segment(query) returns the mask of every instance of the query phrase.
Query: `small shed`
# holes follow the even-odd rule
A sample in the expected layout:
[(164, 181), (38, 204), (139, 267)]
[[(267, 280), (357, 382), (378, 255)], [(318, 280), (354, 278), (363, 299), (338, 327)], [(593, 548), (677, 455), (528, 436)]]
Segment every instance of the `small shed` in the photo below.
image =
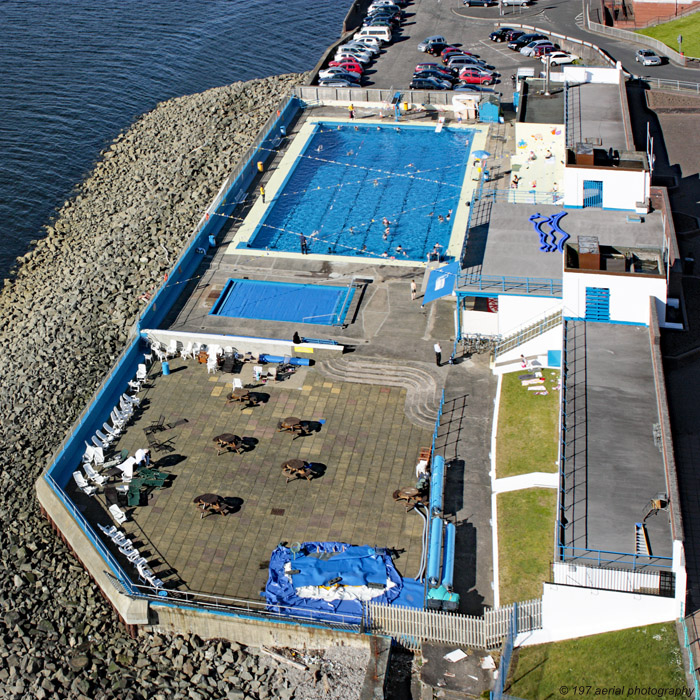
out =
[(500, 101), (497, 95), (485, 95), (479, 105), (479, 121), (484, 122), (498, 123), (500, 118)]

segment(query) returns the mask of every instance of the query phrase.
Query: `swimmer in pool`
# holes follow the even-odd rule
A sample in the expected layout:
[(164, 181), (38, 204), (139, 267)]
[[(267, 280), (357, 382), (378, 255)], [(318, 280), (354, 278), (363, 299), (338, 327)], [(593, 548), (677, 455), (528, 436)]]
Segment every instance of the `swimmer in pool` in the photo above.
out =
[(388, 227), (390, 222), (389, 221), (387, 217), (383, 217), (382, 222), (382, 224), (386, 227)]
[(367, 248), (365, 244), (363, 244), (360, 250), (360, 252), (364, 252), (363, 253), (367, 251)]
[(442, 215), (438, 215), (438, 220), (440, 223), (444, 222), (444, 217)]

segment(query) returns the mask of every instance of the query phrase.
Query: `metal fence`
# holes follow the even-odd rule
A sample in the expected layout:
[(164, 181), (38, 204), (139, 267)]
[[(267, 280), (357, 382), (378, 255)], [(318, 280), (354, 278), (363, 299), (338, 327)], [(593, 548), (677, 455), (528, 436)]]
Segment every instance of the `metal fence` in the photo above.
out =
[[(434, 456), (435, 450), (435, 446), (437, 438), (443, 410), (445, 397), (445, 393), (444, 389), (442, 389), (440, 401), (437, 415), (434, 428), (432, 440), (431, 451), (431, 456)], [(454, 352), (452, 358), (454, 357)]]
[(507, 631), (502, 650), (500, 662), (495, 681), (494, 688), (490, 696), (492, 700), (503, 700), (505, 688), (514, 649), (514, 644), (518, 631), (518, 627), (517, 604), (516, 604), (511, 614)]
[(543, 296), (562, 297), (562, 281), (558, 279), (499, 276), (487, 276), (472, 272), (465, 272), (460, 275), (458, 282), (458, 291), (465, 293), (470, 291), (497, 295), (507, 293), (521, 295)]
[(630, 567), (634, 571), (648, 567), (666, 569), (671, 569), (673, 561), (671, 557), (640, 555), (634, 553), (584, 548), (559, 544), (559, 556), (562, 561), (572, 561), (593, 562), (595, 566), (617, 565)]
[(602, 568), (594, 567), (575, 562), (554, 562), (552, 566), (552, 583), (573, 586), (661, 596), (666, 597), (673, 597), (675, 593), (674, 574), (667, 571), (649, 570), (637, 571), (626, 569)]
[(693, 92), (700, 95), (700, 84), (692, 82), (676, 80), (642, 77), (636, 77), (636, 79), (643, 87), (645, 85), (651, 88), (660, 89), (667, 89)]
[(401, 94), (401, 101), (411, 104), (446, 106), (451, 106), (453, 91), (420, 91), (354, 87), (350, 88), (310, 86), (297, 86), (294, 91), (295, 95), (305, 103), (323, 103), (327, 102), (356, 103), (364, 102), (390, 104), (397, 92)]
[(498, 648), (507, 634), (515, 616), (518, 631), (525, 632), (542, 628), (542, 600), (537, 599), (492, 609), (487, 609), (482, 617), (465, 615), (433, 610), (416, 609), (371, 602), (366, 605), (367, 617), (366, 622), (368, 630), (378, 634), (387, 634), (409, 649), (419, 650), (423, 641), (457, 645), (489, 650)]
[(692, 642), (698, 640), (694, 639), (691, 641), (687, 627), (685, 615), (681, 612), (680, 620), (683, 631), (683, 640), (685, 649), (688, 656), (688, 666), (693, 679), (694, 693), (693, 697), (696, 699), (700, 698), (700, 686), (698, 682), (698, 673), (692, 649)]
[(494, 358), (498, 360), (498, 357), (530, 340), (543, 334), (552, 328), (561, 325), (563, 321), (562, 312), (560, 308), (552, 314), (543, 317), (537, 321), (522, 327), (501, 339), (494, 349)]

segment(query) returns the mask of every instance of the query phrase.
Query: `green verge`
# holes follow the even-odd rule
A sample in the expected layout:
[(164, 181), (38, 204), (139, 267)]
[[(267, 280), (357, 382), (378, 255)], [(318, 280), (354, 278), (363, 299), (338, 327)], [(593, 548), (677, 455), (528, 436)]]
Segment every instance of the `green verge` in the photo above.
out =
[(546, 396), (540, 396), (522, 386), (518, 377), (527, 371), (520, 370), (516, 372), (503, 375), (499, 409), (496, 451), (496, 477), (500, 478), (540, 471), (545, 472), (557, 472), (559, 404), (560, 392), (552, 390), (559, 380), (559, 372), (554, 370), (544, 370), (545, 385), (550, 393)]
[(542, 597), (542, 583), (548, 579), (552, 558), (553, 536), (557, 498), (556, 489), (531, 488), (497, 495), (499, 578), (500, 605)]
[[(673, 623), (663, 623), (548, 644), (521, 648), (515, 654), (509, 678), (510, 684), (506, 692), (513, 696), (530, 700), (540, 700), (582, 695), (590, 696), (615, 695), (619, 697), (661, 697), (660, 688), (679, 691), (685, 688), (685, 675), (676, 631)], [(635, 688), (655, 690), (635, 694)], [(615, 692), (602, 692), (607, 688), (614, 688)], [(674, 697), (667, 691), (665, 697)], [(676, 697), (688, 697), (679, 693)]]
[(683, 53), (688, 56), (700, 57), (700, 13), (696, 13), (675, 20), (637, 31), (637, 33), (652, 37), (662, 42), (672, 49), (678, 51), (678, 45), (677, 38), (679, 34), (683, 36), (682, 47)]

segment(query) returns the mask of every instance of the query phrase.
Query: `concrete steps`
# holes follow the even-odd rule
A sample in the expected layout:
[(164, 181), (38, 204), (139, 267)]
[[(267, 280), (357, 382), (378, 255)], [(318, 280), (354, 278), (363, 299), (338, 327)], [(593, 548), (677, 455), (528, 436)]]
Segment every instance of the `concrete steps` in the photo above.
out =
[(407, 392), (405, 407), (405, 412), (409, 421), (418, 427), (434, 430), (438, 408), (438, 385), (434, 376), (424, 368), (411, 363), (403, 363), (399, 367), (395, 363), (378, 360), (358, 359), (347, 357), (343, 357), (319, 362), (316, 366), (319, 371), (332, 380), (374, 385), (392, 386), (405, 388)]

